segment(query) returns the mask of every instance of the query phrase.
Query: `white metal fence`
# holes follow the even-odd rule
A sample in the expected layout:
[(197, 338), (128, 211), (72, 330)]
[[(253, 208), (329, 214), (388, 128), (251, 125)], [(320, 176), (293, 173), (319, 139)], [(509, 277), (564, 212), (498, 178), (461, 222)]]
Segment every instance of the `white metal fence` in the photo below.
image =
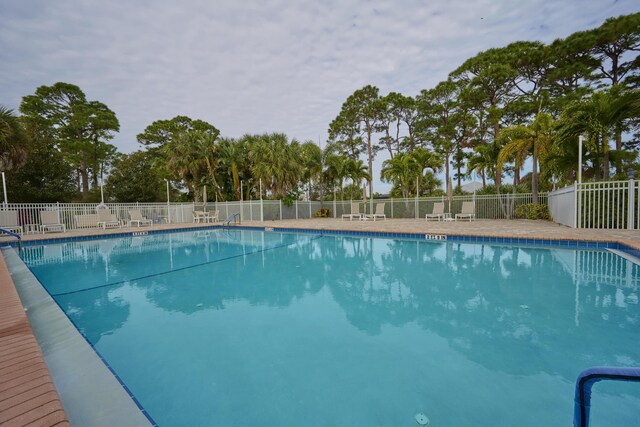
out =
[[(99, 205), (95, 203), (11, 203), (2, 205), (2, 211), (15, 211), (18, 224), (0, 224), (0, 227), (18, 225), (22, 227), (24, 232), (36, 232), (42, 222), (40, 217), (41, 211), (54, 211), (58, 213), (58, 221), (66, 226), (70, 230), (85, 227), (95, 227), (97, 223), (89, 221), (83, 221), (82, 216), (95, 214)], [(106, 205), (115, 216), (124, 223), (130, 219), (130, 211), (136, 209), (141, 211), (142, 215), (156, 223), (185, 223), (193, 221), (194, 203), (174, 203), (169, 205), (165, 203), (107, 203)]]
[(549, 205), (552, 217), (556, 222), (573, 227), (597, 229), (640, 229), (640, 193), (639, 182), (634, 180), (627, 181), (616, 181), (577, 183), (571, 186), (549, 193)]
[[(378, 203), (384, 203), (384, 211), (387, 218), (424, 218), (426, 213), (432, 213), (435, 202), (445, 202), (445, 211), (454, 215), (460, 212), (463, 201), (475, 201), (476, 219), (514, 219), (516, 205), (532, 203), (532, 194), (503, 194), (499, 195), (473, 195), (455, 196), (450, 199), (443, 197), (392, 199), (358, 200), (300, 201), (295, 201), (289, 205), (279, 200), (258, 200), (248, 201), (210, 202), (205, 205), (192, 203), (107, 203), (106, 206), (125, 224), (129, 219), (131, 210), (136, 209), (141, 211), (142, 215), (156, 223), (189, 223), (193, 221), (193, 210), (219, 211), (219, 218), (224, 219), (235, 213), (239, 213), (242, 221), (265, 221), (291, 219), (307, 219), (316, 217), (320, 208), (329, 209), (329, 217), (338, 218), (351, 212), (351, 203), (358, 203), (361, 214), (374, 212)], [(16, 211), (18, 224), (0, 224), (0, 226), (19, 225), (26, 232), (35, 232), (41, 223), (40, 216), (41, 211), (56, 211), (60, 222), (70, 230), (94, 225), (93, 221), (82, 221), (82, 216), (96, 213), (99, 204), (67, 203), (11, 203), (0, 207), (4, 211)], [(540, 195), (540, 203), (546, 203), (546, 193)]]
[(548, 194), (548, 205), (551, 216), (555, 222), (574, 228), (576, 227), (576, 195), (575, 186), (570, 186), (555, 191)]

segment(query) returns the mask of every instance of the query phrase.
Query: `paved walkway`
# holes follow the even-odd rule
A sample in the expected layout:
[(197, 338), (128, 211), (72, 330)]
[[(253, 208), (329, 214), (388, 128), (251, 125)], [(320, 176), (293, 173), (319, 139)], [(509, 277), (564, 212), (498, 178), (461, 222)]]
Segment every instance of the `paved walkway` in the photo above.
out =
[(0, 426), (39, 426), (43, 427), (54, 426), (60, 427), (69, 425), (59, 397), (41, 353), (22, 305), (2, 256), (0, 254)]
[(395, 219), (371, 221), (353, 221), (328, 218), (318, 218), (316, 219), (291, 220), (260, 222), (247, 222), (242, 225), (250, 225), (276, 227), (339, 230), (374, 231), (400, 233), (415, 233), (476, 236), (507, 237), (568, 240), (606, 241), (622, 243), (640, 250), (640, 230), (598, 230), (574, 229), (548, 221), (516, 220), (496, 220), (454, 221), (450, 222), (407, 219)]

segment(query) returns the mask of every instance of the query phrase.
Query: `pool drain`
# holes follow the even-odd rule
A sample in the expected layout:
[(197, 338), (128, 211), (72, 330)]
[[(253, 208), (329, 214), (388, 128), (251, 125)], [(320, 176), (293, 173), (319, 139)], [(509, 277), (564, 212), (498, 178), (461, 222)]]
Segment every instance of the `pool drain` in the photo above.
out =
[(416, 423), (417, 422), (419, 425), (424, 426), (428, 426), (430, 422), (427, 416), (421, 413), (420, 413), (415, 416)]

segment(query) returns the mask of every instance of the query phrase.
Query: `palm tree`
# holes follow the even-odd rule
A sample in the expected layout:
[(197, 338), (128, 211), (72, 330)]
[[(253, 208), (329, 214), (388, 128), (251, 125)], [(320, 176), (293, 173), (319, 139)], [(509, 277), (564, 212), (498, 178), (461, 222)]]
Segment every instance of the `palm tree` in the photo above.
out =
[[(609, 179), (610, 169), (611, 151), (609, 145), (616, 128), (623, 126), (623, 121), (629, 117), (633, 117), (634, 105), (637, 113), (638, 95), (636, 91), (623, 91), (617, 86), (607, 91), (595, 92), (587, 99), (576, 101), (568, 105), (563, 112), (559, 121), (557, 143), (564, 144), (575, 144), (581, 134), (586, 137), (585, 148), (590, 151), (596, 179), (602, 178)], [(621, 166), (617, 164), (617, 170)]]
[(245, 139), (240, 139), (236, 140), (229, 138), (221, 138), (219, 144), (219, 153), (223, 170), (230, 176), (232, 180), (233, 190), (236, 200), (240, 200), (241, 194), (241, 177), (247, 163), (246, 154), (246, 144)]
[(220, 198), (222, 197), (217, 184), (216, 176), (219, 160), (217, 154), (216, 141), (216, 137), (208, 133), (195, 130), (184, 132), (177, 134), (170, 143), (165, 144), (163, 150), (167, 158), (167, 165), (170, 171), (184, 181), (192, 190), (194, 194), (194, 200), (198, 202), (201, 198), (201, 186), (205, 181), (209, 181), (215, 186)]
[(5, 171), (20, 166), (26, 159), (26, 153), (29, 140), (18, 117), (14, 114), (13, 110), (0, 106), (0, 168)]
[(532, 156), (532, 198), (534, 204), (538, 204), (538, 166), (540, 157), (544, 158), (550, 150), (552, 138), (551, 135), (553, 120), (549, 114), (540, 112), (529, 126), (516, 125), (503, 129), (499, 138), (501, 146), (506, 141), (498, 156), (498, 168), (511, 159), (515, 159), (516, 166), (516, 170), (520, 169), (525, 159), (531, 154)]
[(474, 151), (467, 164), (467, 173), (475, 172), (481, 175), (483, 186), (486, 186), (486, 178), (489, 177), (495, 180), (497, 160), (500, 150), (499, 145), (495, 143), (491, 143), (489, 144), (483, 144), (475, 147)]
[(320, 147), (312, 141), (308, 141), (300, 145), (300, 152), (304, 169), (302, 176), (302, 179), (309, 184), (309, 197), (311, 194), (311, 186), (314, 179), (320, 186), (320, 199), (322, 204), (323, 194), (322, 182), (323, 160), (323, 153)]
[(348, 176), (349, 159), (347, 157), (333, 151), (331, 146), (327, 146), (325, 150), (326, 154), (326, 168), (325, 173), (327, 176), (327, 180), (338, 184), (342, 194), (343, 191), (344, 181)]
[(359, 187), (363, 179), (364, 180), (370, 180), (370, 175), (368, 172), (368, 168), (362, 160), (356, 160), (350, 159), (347, 164), (347, 176), (352, 179), (352, 182), (355, 187), (357, 181)]
[(274, 133), (257, 137), (252, 143), (249, 149), (249, 157), (251, 161), (252, 169), (252, 174), (255, 179), (262, 179), (263, 185), (276, 197), (283, 197), (288, 192), (294, 189), (298, 183), (302, 174), (302, 160), (300, 145), (294, 138), (290, 144), (285, 134)]
[(401, 191), (404, 198), (408, 198), (411, 185), (415, 178), (421, 172), (421, 168), (416, 159), (416, 158), (409, 153), (398, 153), (394, 158), (386, 160), (383, 163), (381, 173), (381, 179), (387, 182), (393, 182)]

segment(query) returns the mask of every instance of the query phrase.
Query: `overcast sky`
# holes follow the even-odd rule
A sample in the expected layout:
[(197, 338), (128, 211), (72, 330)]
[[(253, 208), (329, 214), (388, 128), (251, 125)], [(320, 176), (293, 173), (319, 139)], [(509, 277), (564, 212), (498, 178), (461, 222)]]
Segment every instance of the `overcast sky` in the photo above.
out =
[[(603, 1), (484, 0), (472, 1), (316, 1), (268, 0), (219, 2), (207, 0), (155, 1), (57, 1), (0, 0), (0, 104), (17, 110), (22, 96), (33, 93), (37, 87), (62, 81), (79, 85), (90, 100), (100, 100), (116, 112), (122, 129), (112, 142), (124, 153), (139, 149), (135, 136), (153, 121), (183, 115), (213, 123), (224, 136), (237, 137), (245, 133), (283, 132), (300, 140), (326, 141), (328, 125), (337, 114), (344, 100), (355, 90), (367, 84), (377, 85), (382, 94), (394, 91), (413, 96), (423, 89), (433, 87), (466, 59), (487, 48), (502, 46), (517, 40), (537, 40), (545, 42), (600, 25), (606, 18), (639, 11), (637, 0)], [(376, 192), (389, 189), (378, 181), (381, 158), (374, 167)]]

